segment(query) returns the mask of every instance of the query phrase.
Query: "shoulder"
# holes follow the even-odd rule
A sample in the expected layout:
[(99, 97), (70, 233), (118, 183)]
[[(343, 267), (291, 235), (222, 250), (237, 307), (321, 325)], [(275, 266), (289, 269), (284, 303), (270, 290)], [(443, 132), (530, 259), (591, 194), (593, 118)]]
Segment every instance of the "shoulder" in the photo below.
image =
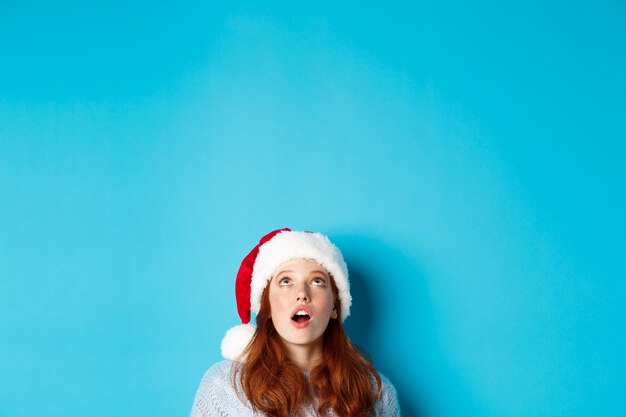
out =
[(222, 381), (226, 381), (230, 383), (230, 380), (232, 375), (233, 367), (237, 365), (233, 361), (227, 360), (223, 360), (218, 362), (209, 368), (205, 373), (202, 379), (201, 384), (208, 384), (221, 383)]
[(375, 406), (377, 416), (400, 416), (400, 409), (396, 389), (386, 376), (379, 372), (379, 376), (381, 377), (381, 395)]
[(195, 396), (191, 413), (191, 417), (228, 416), (253, 416), (252, 409), (242, 402), (240, 398), (245, 398), (243, 392), (237, 390), (233, 384), (233, 368), (237, 366), (236, 363), (229, 360), (223, 360), (210, 367), (203, 376)]

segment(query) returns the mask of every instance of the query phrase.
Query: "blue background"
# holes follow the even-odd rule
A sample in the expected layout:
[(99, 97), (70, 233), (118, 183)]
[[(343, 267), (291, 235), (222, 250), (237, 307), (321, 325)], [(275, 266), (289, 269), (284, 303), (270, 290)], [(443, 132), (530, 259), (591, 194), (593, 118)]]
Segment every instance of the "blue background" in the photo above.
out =
[(186, 416), (204, 369), (220, 359), (219, 346), (224, 331), (238, 322), (233, 295), (234, 277), (241, 259), (265, 232), (280, 227), (321, 231), (341, 246), (351, 270), (355, 305), (346, 325), (352, 338), (370, 352), (378, 368), (396, 384), (404, 416), (626, 416), (626, 275), (625, 271), (626, 5), (620, 1), (530, 1), (521, 3), (444, 1), (428, 3), (296, 2), (216, 5), (205, 2), (1, 2), (0, 16), (0, 416)]

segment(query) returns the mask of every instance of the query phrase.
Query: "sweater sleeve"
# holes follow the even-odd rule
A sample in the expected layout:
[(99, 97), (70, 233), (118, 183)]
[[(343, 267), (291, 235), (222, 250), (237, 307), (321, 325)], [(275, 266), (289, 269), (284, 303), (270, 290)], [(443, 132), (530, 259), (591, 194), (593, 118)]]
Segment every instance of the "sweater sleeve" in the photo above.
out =
[(221, 374), (218, 363), (207, 370), (202, 379), (195, 396), (191, 412), (190, 417), (209, 417), (226, 416), (226, 414), (221, 412), (218, 408), (217, 399), (214, 393), (216, 384), (219, 384)]
[(229, 361), (222, 361), (211, 367), (204, 375), (195, 396), (191, 412), (190, 417), (209, 417), (250, 416), (254, 414), (251, 409), (242, 403), (231, 383), (231, 371), (232, 363)]
[(376, 405), (376, 415), (382, 417), (400, 417), (400, 410), (396, 390), (389, 380), (383, 375), (379, 373), (382, 383), (382, 387), (381, 396)]

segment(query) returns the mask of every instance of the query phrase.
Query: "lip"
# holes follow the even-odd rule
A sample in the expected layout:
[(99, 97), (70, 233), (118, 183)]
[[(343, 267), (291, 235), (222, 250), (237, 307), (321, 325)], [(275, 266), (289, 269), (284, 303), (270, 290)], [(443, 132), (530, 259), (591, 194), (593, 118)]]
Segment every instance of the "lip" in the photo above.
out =
[[(312, 312), (311, 310), (308, 306), (304, 305), (298, 305), (292, 312), (289, 318), (292, 325), (297, 328), (303, 328), (308, 326), (311, 322), (313, 318)], [(291, 319), (296, 313), (301, 310), (305, 311), (310, 318), (309, 320), (302, 322), (297, 322)]]

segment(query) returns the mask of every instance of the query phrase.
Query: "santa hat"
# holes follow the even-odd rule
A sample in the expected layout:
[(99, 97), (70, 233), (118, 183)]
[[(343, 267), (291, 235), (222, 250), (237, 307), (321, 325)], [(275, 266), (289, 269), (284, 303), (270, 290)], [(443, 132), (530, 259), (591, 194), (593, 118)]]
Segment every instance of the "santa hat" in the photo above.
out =
[(293, 231), (287, 228), (273, 231), (262, 237), (260, 241), (243, 260), (237, 274), (235, 288), (238, 313), (243, 323), (228, 330), (222, 341), (221, 348), (222, 354), (225, 358), (233, 360), (243, 360), (240, 356), (252, 338), (256, 329), (254, 325), (250, 324), (251, 310), (257, 315), (260, 309), (261, 299), (264, 290), (277, 268), (284, 263), (291, 260), (302, 258), (315, 260), (328, 271), (333, 278), (338, 290), (338, 296), (341, 303), (340, 317), (344, 321), (350, 314), (351, 297), (349, 287), (347, 266), (338, 248), (325, 236), (319, 233), (304, 231)]

